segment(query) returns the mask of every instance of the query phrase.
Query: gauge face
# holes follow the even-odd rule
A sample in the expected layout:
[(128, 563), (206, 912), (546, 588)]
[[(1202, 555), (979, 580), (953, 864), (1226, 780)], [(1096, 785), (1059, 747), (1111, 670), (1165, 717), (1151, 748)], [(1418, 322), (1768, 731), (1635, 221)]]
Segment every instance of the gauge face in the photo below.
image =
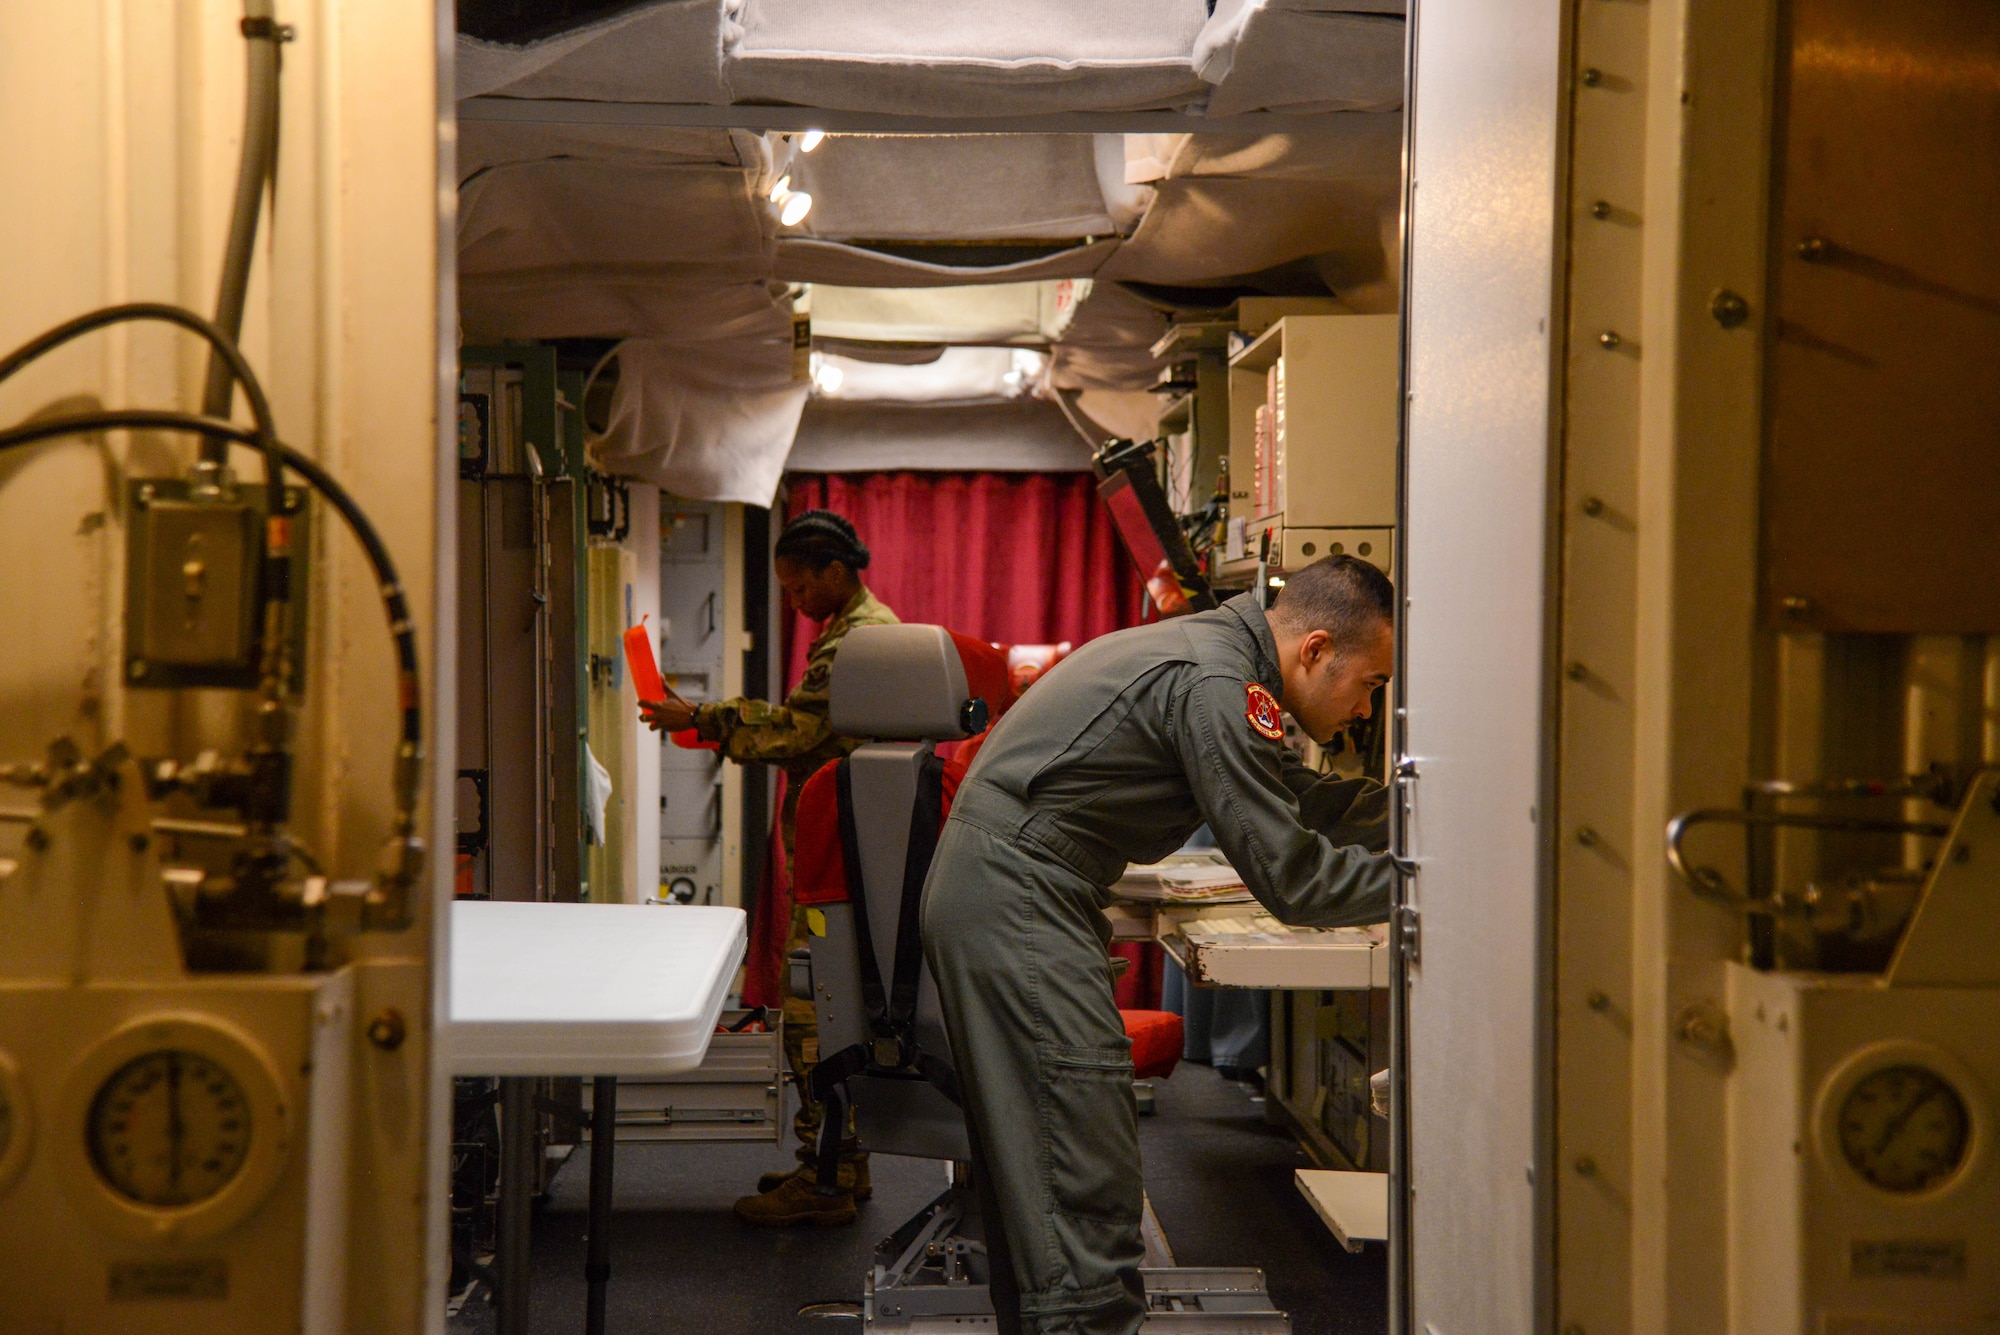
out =
[(169, 1048), (147, 1052), (125, 1063), (103, 1082), (92, 1100), (87, 1121), (87, 1141), (92, 1164), (103, 1181), (122, 1197), (145, 1206), (168, 1209), (194, 1204), (216, 1196), (238, 1175), (248, 1155), (252, 1128), (249, 1101), (235, 1076), (216, 1060), (188, 1050)]
[(1838, 1122), (1840, 1147), (1849, 1165), (1868, 1182), (1891, 1193), (1915, 1193), (1939, 1186), (1954, 1175), (1966, 1158), (1971, 1138), (1971, 1119), (1960, 1093), (1943, 1075), (1920, 1064), (1885, 1066), (1858, 1080), (1841, 1105)]

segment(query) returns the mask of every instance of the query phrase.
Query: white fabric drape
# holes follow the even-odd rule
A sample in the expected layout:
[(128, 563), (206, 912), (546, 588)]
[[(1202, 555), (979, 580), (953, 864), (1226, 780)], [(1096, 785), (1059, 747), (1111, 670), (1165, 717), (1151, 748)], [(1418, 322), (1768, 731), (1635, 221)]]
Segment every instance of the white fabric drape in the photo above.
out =
[(814, 400), (806, 408), (786, 468), (795, 472), (867, 472), (903, 470), (1060, 472), (1088, 469), (1091, 452), (1057, 407), (1044, 401), (958, 406), (845, 404)]
[(762, 311), (724, 327), (691, 327), (679, 338), (631, 339), (616, 348), (618, 373), (607, 431), (591, 447), (598, 466), (606, 471), (635, 476), (688, 499), (771, 505), (808, 395), (808, 381), (793, 379), (792, 319), (788, 303), (773, 298)]

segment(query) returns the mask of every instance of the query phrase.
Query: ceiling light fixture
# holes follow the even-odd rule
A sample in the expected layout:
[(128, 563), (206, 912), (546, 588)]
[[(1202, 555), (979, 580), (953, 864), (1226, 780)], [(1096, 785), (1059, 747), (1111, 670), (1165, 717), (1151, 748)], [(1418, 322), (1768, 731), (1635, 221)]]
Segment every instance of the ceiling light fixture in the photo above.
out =
[(780, 177), (773, 186), (768, 196), (769, 200), (774, 203), (780, 203), (790, 194), (791, 176), (787, 174)]
[(817, 148), (825, 137), (825, 132), (817, 129), (809, 129), (804, 134), (799, 142), (798, 151), (802, 153), (810, 153)]
[(792, 192), (783, 198), (780, 220), (785, 227), (795, 226), (805, 218), (812, 205), (812, 197), (806, 192)]

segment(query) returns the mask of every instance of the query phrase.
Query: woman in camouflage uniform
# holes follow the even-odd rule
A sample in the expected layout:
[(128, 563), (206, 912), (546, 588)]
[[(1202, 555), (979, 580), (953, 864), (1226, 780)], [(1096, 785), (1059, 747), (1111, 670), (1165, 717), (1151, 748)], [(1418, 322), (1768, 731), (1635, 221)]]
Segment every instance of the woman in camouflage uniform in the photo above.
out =
[[(655, 730), (694, 730), (734, 761), (777, 763), (789, 779), (780, 812), (781, 837), (789, 866), (793, 857), (797, 804), (806, 780), (825, 763), (842, 758), (860, 742), (834, 734), (828, 720), (831, 666), (842, 639), (855, 626), (897, 623), (898, 617), (865, 588), (858, 575), (871, 558), (850, 522), (827, 510), (810, 510), (799, 515), (783, 528), (774, 549), (774, 573), (790, 605), (823, 627), (810, 647), (806, 673), (781, 705), (741, 698), (695, 706), (670, 692), (665, 702), (641, 704), (642, 715)], [(821, 1110), (806, 1094), (811, 1070), (819, 1055), (812, 1002), (786, 996), (783, 1004), (785, 1053), (802, 1095), (795, 1123), (801, 1169), (763, 1177), (757, 1195), (741, 1198), (734, 1208), (745, 1221), (771, 1226), (844, 1224), (854, 1220), (856, 1199), (869, 1195), (866, 1154), (844, 1145), (839, 1196), (818, 1195), (808, 1165), (816, 1143)], [(788, 951), (805, 947), (805, 911), (793, 908)]]

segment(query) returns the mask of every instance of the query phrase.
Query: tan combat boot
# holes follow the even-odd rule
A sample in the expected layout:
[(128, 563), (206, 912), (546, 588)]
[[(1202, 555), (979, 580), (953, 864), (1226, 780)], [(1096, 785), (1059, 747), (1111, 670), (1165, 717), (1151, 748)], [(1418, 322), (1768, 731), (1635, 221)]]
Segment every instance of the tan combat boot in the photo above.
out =
[[(843, 1189), (852, 1191), (857, 1201), (867, 1201), (872, 1195), (868, 1153), (863, 1152), (843, 1158), (838, 1168), (837, 1185)], [(765, 1173), (758, 1179), (757, 1190), (760, 1194), (772, 1192), (794, 1176), (802, 1176), (809, 1182), (815, 1181), (816, 1169), (812, 1164), (801, 1164), (791, 1169)]]
[(821, 1195), (816, 1188), (811, 1173), (802, 1169), (785, 1177), (775, 1189), (739, 1199), (733, 1207), (737, 1216), (749, 1224), (765, 1227), (788, 1227), (797, 1226), (834, 1227), (853, 1223), (858, 1215), (853, 1189), (843, 1189), (832, 1195)]

